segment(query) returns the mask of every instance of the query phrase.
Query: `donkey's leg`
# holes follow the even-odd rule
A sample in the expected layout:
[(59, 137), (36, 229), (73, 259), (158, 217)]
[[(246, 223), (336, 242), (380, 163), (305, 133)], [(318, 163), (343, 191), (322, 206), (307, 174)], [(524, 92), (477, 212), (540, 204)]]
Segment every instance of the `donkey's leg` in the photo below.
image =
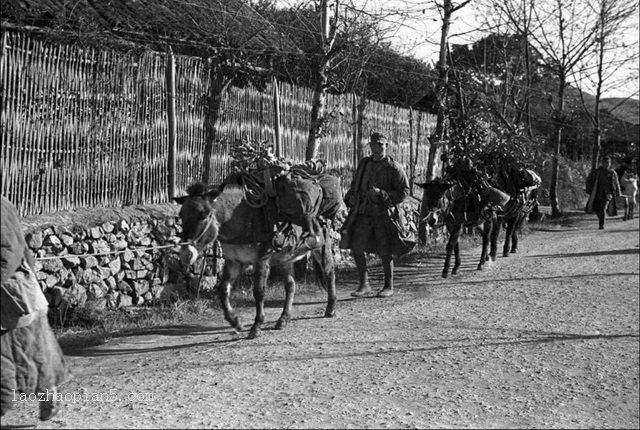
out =
[(242, 331), (243, 328), (240, 319), (236, 316), (234, 311), (231, 306), (229, 299), (230, 291), (232, 286), (239, 274), (242, 267), (240, 263), (231, 260), (227, 260), (224, 265), (221, 281), (217, 291), (223, 310), (225, 318), (237, 331)]
[(515, 225), (516, 218), (509, 218), (506, 223), (505, 235), (505, 239), (503, 249), (503, 257), (508, 257), (509, 253)]
[(527, 215), (520, 215), (517, 220), (518, 221), (514, 223), (513, 233), (512, 231), (512, 244), (510, 252), (513, 253), (517, 253), (518, 245), (518, 231), (521, 227), (521, 225), (525, 222), (526, 216)]
[(255, 302), (256, 310), (255, 320), (248, 337), (251, 339), (258, 337), (261, 333), (261, 328), (264, 321), (264, 308), (265, 286), (269, 271), (269, 265), (268, 260), (260, 260), (254, 264), (253, 285), (253, 293)]
[(489, 256), (491, 261), (495, 261), (496, 259), (498, 243), (499, 235), (500, 231), (502, 227), (501, 227), (503, 220), (501, 219), (496, 219), (493, 226), (491, 233), (490, 240), (490, 252)]
[(454, 265), (451, 271), (452, 275), (456, 275), (458, 272), (459, 268), (461, 264), (460, 251), (459, 238), (459, 234), (456, 238), (456, 240), (454, 248), (454, 252), (455, 260)]
[(328, 299), (324, 317), (334, 317), (337, 298), (335, 278), (335, 264), (332, 251), (332, 242), (327, 230), (323, 231), (325, 241), (323, 246), (318, 250), (312, 251), (312, 260), (315, 272), (322, 288), (327, 292)]
[(481, 225), (482, 231), (482, 247), (480, 261), (478, 265), (477, 270), (482, 270), (485, 264), (489, 259), (489, 251), (490, 239), (493, 233), (493, 222), (490, 220), (485, 222)]
[(455, 246), (454, 239), (457, 243), (457, 238), (454, 232), (450, 228), (450, 236), (446, 246), (446, 252), (444, 266), (442, 274), (442, 278), (447, 278), (449, 273), (450, 263), (451, 259), (451, 255)]
[(294, 271), (293, 263), (283, 263), (283, 269), (285, 273), (284, 281), (285, 293), (285, 302), (282, 313), (276, 324), (275, 328), (279, 330), (286, 327), (291, 318), (291, 313), (292, 305), (294, 300), (295, 288), (296, 287), (294, 277), (293, 275)]
[(456, 274), (460, 265), (459, 246), (459, 238), (463, 227), (464, 226), (460, 225), (449, 227), (450, 237), (446, 249), (445, 267), (442, 276), (446, 279), (450, 264), (451, 257), (452, 251), (455, 255), (455, 260), (453, 269), (451, 272), (452, 276)]

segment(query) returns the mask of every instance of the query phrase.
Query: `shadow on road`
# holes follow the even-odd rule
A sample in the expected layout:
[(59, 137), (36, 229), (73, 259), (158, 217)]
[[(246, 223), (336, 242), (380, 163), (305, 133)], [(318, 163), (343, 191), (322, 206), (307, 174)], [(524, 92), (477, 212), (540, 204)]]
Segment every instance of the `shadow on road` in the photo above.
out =
[(630, 248), (628, 249), (619, 250), (601, 251), (590, 252), (576, 253), (570, 253), (548, 254), (539, 254), (527, 255), (526, 258), (538, 257), (551, 258), (583, 257), (594, 256), (613, 255), (634, 254), (638, 254), (640, 251), (635, 248)]
[(233, 343), (243, 339), (241, 338), (235, 338), (233, 339), (219, 339), (202, 342), (197, 342), (174, 345), (168, 345), (155, 347), (125, 348), (110, 349), (90, 347), (68, 351), (64, 351), (66, 356), (85, 357), (118, 356), (122, 355), (139, 354), (145, 354), (164, 351), (186, 349), (201, 346), (210, 346)]
[[(379, 350), (380, 342), (375, 343), (376, 349), (372, 351), (361, 351), (342, 353), (318, 355), (317, 351), (310, 355), (274, 357), (268, 360), (245, 360), (241, 363), (234, 361), (211, 362), (210, 365), (221, 366), (243, 366), (249, 364), (256, 364), (260, 365), (269, 362), (304, 362), (310, 360), (327, 360), (397, 354), (416, 353), (445, 350), (468, 349), (475, 351), (479, 348), (484, 348), (498, 346), (515, 345), (538, 344), (556, 342), (625, 339), (640, 339), (640, 334), (562, 334), (546, 333), (541, 337), (537, 337), (533, 339), (524, 339), (510, 340), (506, 337), (504, 341), (497, 339), (491, 340), (486, 338), (480, 339), (469, 339), (471, 343), (463, 345), (449, 345), (443, 344), (423, 347), (395, 348), (387, 350)], [(434, 339), (432, 340), (422, 340), (429, 342), (464, 342), (466, 339)], [(325, 343), (335, 348), (336, 342)], [(410, 341), (403, 339), (402, 344)], [(354, 345), (354, 342), (349, 342), (349, 345)], [(414, 338), (411, 342), (417, 342)], [(247, 342), (247, 346), (252, 345)]]

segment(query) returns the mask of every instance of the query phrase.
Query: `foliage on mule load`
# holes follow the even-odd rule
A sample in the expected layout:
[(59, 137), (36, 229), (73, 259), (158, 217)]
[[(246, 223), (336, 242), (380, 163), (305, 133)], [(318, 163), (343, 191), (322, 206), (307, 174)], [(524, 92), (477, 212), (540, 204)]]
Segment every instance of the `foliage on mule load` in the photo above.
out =
[(454, 163), (464, 157), (471, 159), (476, 167), (490, 175), (506, 167), (512, 167), (516, 169), (532, 168), (539, 143), (528, 138), (524, 133), (518, 132), (514, 133), (496, 124), (492, 126), (476, 117), (470, 117), (462, 126), (458, 125), (453, 128), (448, 151), (446, 155), (450, 163)]
[(301, 219), (307, 216), (315, 217), (321, 215), (328, 219), (334, 219), (343, 206), (340, 179), (334, 176), (324, 173), (326, 164), (322, 161), (307, 161), (303, 164), (297, 164), (283, 157), (276, 157), (268, 141), (251, 142), (245, 139), (234, 144), (232, 150), (233, 161), (232, 166), (236, 175), (240, 174), (245, 178), (243, 183), (251, 188), (250, 192), (256, 192), (274, 197), (281, 215), (297, 224), (305, 226)]

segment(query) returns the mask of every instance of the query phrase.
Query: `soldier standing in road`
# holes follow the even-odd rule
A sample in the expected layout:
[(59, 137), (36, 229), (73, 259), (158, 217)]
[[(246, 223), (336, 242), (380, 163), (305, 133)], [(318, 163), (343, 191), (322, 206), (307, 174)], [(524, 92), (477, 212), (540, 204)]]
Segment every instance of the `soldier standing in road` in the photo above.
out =
[(355, 298), (371, 294), (371, 288), (369, 283), (365, 252), (378, 254), (382, 262), (384, 273), (384, 287), (377, 292), (378, 297), (390, 297), (393, 293), (393, 282), (394, 258), (406, 254), (414, 244), (406, 240), (402, 217), (398, 216), (397, 205), (404, 201), (409, 193), (409, 183), (403, 168), (387, 154), (388, 140), (383, 134), (373, 133), (370, 137), (371, 156), (364, 158), (360, 161), (349, 190), (344, 199), (350, 211), (342, 230), (341, 248), (351, 250), (359, 275), (359, 287), (352, 294)]

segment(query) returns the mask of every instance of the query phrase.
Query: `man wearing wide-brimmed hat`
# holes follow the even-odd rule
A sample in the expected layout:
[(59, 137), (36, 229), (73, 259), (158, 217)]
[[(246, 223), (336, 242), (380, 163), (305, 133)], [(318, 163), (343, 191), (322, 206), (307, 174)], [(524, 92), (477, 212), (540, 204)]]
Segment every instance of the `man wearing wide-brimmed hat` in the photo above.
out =
[(359, 278), (359, 287), (351, 296), (359, 297), (371, 294), (365, 252), (378, 254), (382, 262), (384, 273), (384, 287), (377, 292), (378, 297), (390, 297), (393, 293), (393, 280), (394, 258), (407, 253), (415, 243), (407, 239), (397, 205), (406, 199), (409, 193), (409, 184), (404, 169), (387, 154), (387, 148), (390, 143), (387, 137), (380, 133), (373, 133), (370, 137), (371, 156), (365, 157), (360, 161), (349, 190), (344, 199), (350, 210), (349, 215), (341, 231), (342, 236), (340, 246), (344, 249), (350, 249), (358, 270)]

